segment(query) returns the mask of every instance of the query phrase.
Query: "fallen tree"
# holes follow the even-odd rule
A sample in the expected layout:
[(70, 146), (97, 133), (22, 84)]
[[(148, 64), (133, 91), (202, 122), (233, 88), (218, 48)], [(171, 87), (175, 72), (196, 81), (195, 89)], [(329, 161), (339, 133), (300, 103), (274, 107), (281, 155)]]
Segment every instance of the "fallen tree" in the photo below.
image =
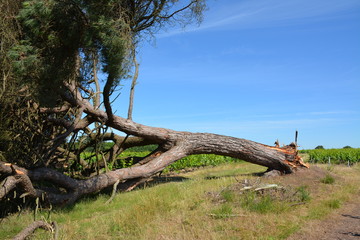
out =
[[(298, 155), (296, 142), (285, 147), (265, 145), (244, 139), (207, 133), (190, 133), (142, 125), (132, 120), (134, 89), (138, 75), (139, 65), (136, 61), (136, 45), (146, 33), (152, 33), (170, 21), (200, 19), (205, 3), (201, 0), (191, 0), (177, 8), (177, 1), (154, 0), (148, 1), (75, 1), (7, 0), (0, 5), (3, 52), (1, 61), (5, 63), (2, 74), (3, 87), (0, 98), (2, 145), (7, 147), (0, 148), (3, 158), (0, 162), (0, 202), (13, 194), (21, 198), (40, 199), (44, 204), (65, 206), (73, 203), (85, 195), (95, 193), (113, 186), (129, 191), (146, 179), (162, 171), (165, 167), (178, 160), (187, 156), (197, 154), (216, 154), (237, 158), (287, 174), (301, 167), (307, 167)], [(117, 116), (112, 109), (111, 98), (122, 79), (126, 79), (131, 74), (132, 78), (128, 114), (127, 118)], [(158, 147), (145, 157), (133, 159), (130, 166), (120, 168), (119, 154), (129, 148), (136, 146), (144, 146), (152, 144)], [(103, 87), (99, 76), (100, 68), (104, 77)], [(109, 129), (116, 129), (126, 136), (118, 135)], [(104, 147), (104, 142), (112, 142), (110, 147)]]
[[(120, 181), (127, 186), (126, 189), (131, 189), (143, 180), (143, 178), (148, 178), (161, 171), (167, 166), (176, 161), (189, 155), (196, 154), (205, 154), (209, 153), (223, 155), (241, 159), (256, 164), (268, 167), (271, 170), (276, 170), (284, 174), (291, 173), (299, 167), (307, 167), (302, 161), (299, 156), (295, 145), (286, 146), (282, 148), (269, 146), (243, 139), (207, 133), (200, 133), (180, 132), (162, 128), (157, 128), (141, 125), (129, 120), (114, 116), (114, 125), (125, 132), (146, 139), (150, 139), (149, 142), (160, 145), (157, 149), (130, 167), (115, 170), (103, 173), (85, 180), (77, 180), (50, 168), (37, 168), (30, 170), (25, 169), (8, 163), (0, 162), (0, 173), (7, 176), (3, 182), (0, 191), (0, 199), (2, 198), (13, 189), (17, 187), (22, 190), (29, 197), (45, 199), (50, 203), (56, 205), (64, 205), (73, 203), (81, 197), (85, 195), (100, 191), (113, 185)], [(37, 189), (32, 185), (32, 182), (40, 182), (45, 181), (50, 182), (56, 186), (53, 191)], [(92, 110), (98, 114), (106, 118), (106, 113), (101, 110)], [(59, 187), (66, 189), (66, 193), (57, 193)]]

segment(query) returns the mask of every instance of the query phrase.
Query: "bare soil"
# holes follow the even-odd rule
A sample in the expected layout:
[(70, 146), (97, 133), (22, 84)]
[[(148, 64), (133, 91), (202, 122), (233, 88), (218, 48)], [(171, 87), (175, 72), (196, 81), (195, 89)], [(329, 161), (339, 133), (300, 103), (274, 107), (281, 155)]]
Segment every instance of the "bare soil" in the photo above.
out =
[[(329, 215), (323, 220), (315, 220), (311, 221), (304, 227), (298, 232), (290, 236), (287, 240), (340, 240), (360, 240), (360, 191), (350, 201), (343, 204), (342, 207), (336, 210)], [(311, 175), (316, 174), (321, 175), (321, 169), (314, 169)], [(300, 173), (301, 176), (304, 173)]]
[(358, 194), (358, 198), (352, 201), (345, 204), (344, 206), (333, 213), (324, 220), (318, 220), (310, 222), (305, 228), (289, 237), (288, 240), (299, 240), (303, 239), (310, 240), (339, 240), (337, 239), (346, 240), (360, 240), (360, 194)]

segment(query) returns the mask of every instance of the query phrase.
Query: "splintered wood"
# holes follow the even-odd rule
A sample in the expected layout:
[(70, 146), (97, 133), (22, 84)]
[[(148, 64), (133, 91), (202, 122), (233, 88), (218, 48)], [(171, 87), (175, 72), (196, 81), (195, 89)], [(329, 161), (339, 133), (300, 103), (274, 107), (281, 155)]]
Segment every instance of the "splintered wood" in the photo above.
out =
[(292, 144), (281, 147), (279, 147), (278, 142), (277, 140), (275, 147), (268, 146), (269, 149), (271, 149), (284, 153), (284, 154), (289, 156), (293, 156), (293, 159), (289, 159), (282, 161), (293, 168), (298, 168), (296, 167), (300, 166), (308, 168), (310, 167), (309, 164), (305, 163), (302, 159), (298, 154), (297, 145), (293, 143), (290, 143)]

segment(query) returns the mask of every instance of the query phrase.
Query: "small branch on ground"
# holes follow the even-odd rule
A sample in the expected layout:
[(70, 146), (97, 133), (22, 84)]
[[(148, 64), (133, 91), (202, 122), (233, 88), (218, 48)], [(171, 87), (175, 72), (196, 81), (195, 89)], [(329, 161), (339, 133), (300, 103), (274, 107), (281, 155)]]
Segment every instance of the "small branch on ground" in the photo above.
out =
[(23, 240), (29, 237), (36, 229), (41, 228), (47, 231), (50, 231), (54, 233), (54, 239), (56, 240), (57, 238), (58, 228), (56, 222), (53, 222), (50, 224), (44, 221), (39, 220), (32, 223), (24, 229), (12, 239), (15, 240)]

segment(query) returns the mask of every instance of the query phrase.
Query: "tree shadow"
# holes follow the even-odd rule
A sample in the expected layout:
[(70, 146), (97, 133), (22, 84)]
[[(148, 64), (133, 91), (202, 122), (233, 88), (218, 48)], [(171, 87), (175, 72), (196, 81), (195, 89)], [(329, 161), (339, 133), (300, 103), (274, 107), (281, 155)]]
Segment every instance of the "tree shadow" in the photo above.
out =
[(342, 216), (347, 217), (353, 218), (356, 219), (360, 219), (360, 216), (355, 216), (347, 214), (342, 214)]
[(190, 178), (188, 178), (180, 176), (155, 176), (157, 177), (153, 177), (148, 181), (139, 185), (136, 189), (141, 188), (152, 187), (163, 184), (173, 182), (182, 182), (190, 180)]
[(251, 173), (241, 174), (232, 174), (217, 176), (216, 175), (210, 176), (212, 175), (204, 177), (204, 179), (209, 180), (225, 178), (234, 177), (234, 178), (239, 177), (245, 176), (246, 177), (254, 176), (261, 177), (265, 175), (266, 171), (262, 171), (262, 172)]
[(346, 235), (357, 237), (360, 237), (360, 233), (355, 233), (357, 232), (353, 233), (355, 232), (344, 232), (341, 234)]

